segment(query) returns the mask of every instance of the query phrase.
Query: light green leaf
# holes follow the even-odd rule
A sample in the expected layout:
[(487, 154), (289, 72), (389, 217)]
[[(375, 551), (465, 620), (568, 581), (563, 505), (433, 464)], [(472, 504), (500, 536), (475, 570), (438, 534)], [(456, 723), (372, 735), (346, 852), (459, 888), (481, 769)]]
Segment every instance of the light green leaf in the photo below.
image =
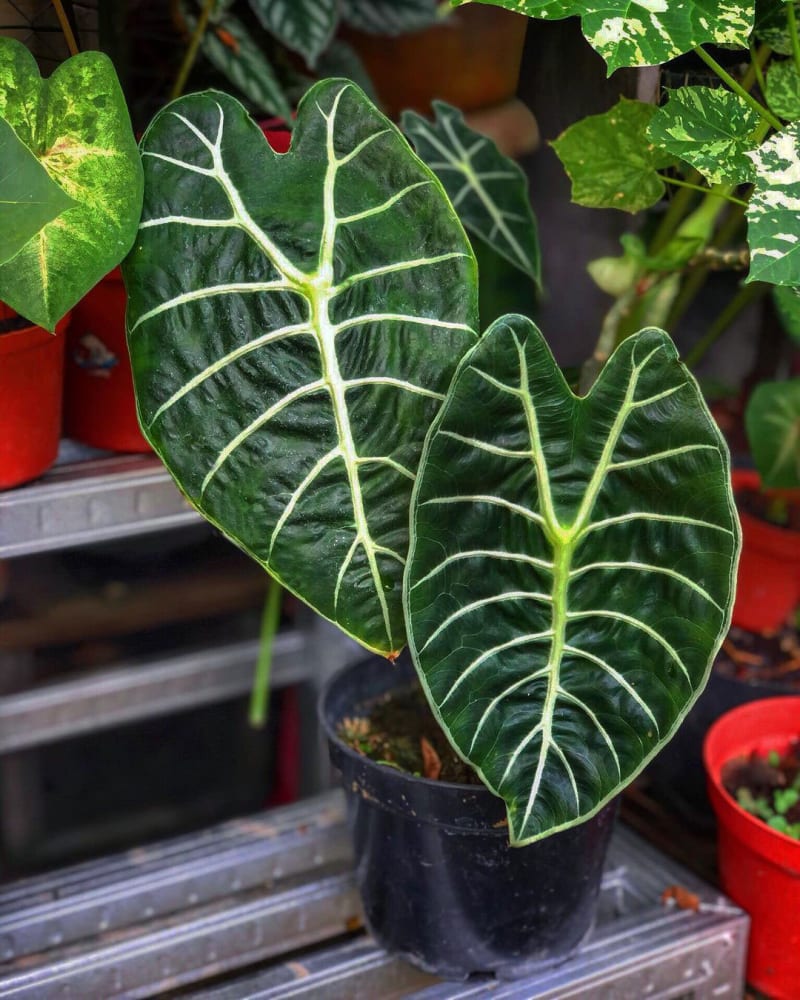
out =
[(800, 344), (800, 288), (780, 286), (775, 286), (772, 290), (773, 301), (783, 329), (794, 342)]
[(776, 284), (796, 286), (800, 285), (800, 236), (797, 223), (800, 206), (800, 125), (794, 124), (766, 140), (759, 149), (749, 155), (757, 167), (754, 188), (747, 210), (748, 230), (751, 264), (747, 281), (759, 280)]
[(52, 331), (59, 319), (128, 252), (135, 235), (141, 209), (142, 170), (125, 102), (111, 61), (99, 52), (87, 52), (66, 60), (47, 81), (41, 78), (35, 61), (24, 45), (7, 38), (0, 38), (0, 116), (9, 124), (51, 178), (74, 203), (36, 233), (13, 258), (0, 266), (0, 299), (33, 322)]
[[(788, 27), (786, 9), (787, 5), (786, 0), (756, 0), (754, 34), (758, 40), (766, 44), (776, 52), (785, 55), (791, 55), (793, 50), (791, 36)], [(799, 21), (800, 19), (800, 3), (795, 2), (794, 6)]]
[(337, 0), (249, 0), (251, 8), (264, 28), (291, 50), (302, 55), (309, 66), (314, 68), (320, 55), (330, 42), (338, 21)]
[(76, 204), (50, 176), (36, 157), (18, 137), (12, 127), (0, 117), (0, 264), (7, 262), (48, 223)]
[[(201, 47), (204, 55), (215, 68), (226, 77), (261, 114), (279, 116), (291, 130), (293, 121), (292, 108), (274, 69), (260, 46), (252, 37), (247, 27), (232, 15), (226, 15), (217, 26), (225, 33), (222, 37), (214, 30), (209, 30), (204, 34)], [(192, 24), (194, 19), (187, 15), (187, 23)]]
[(699, 86), (690, 86), (668, 91), (669, 101), (656, 111), (647, 129), (648, 138), (665, 151), (687, 162), (703, 174), (711, 184), (724, 183), (739, 183), (752, 180), (755, 167), (746, 154), (758, 147), (756, 133), (760, 126), (760, 115), (737, 95), (726, 90)]
[(772, 63), (767, 74), (766, 85), (766, 97), (771, 109), (782, 118), (791, 121), (800, 118), (800, 75), (793, 60)]
[(424, 29), (435, 23), (440, 18), (437, 12), (438, 0), (360, 0), (342, 0), (342, 19), (351, 26), (363, 32), (381, 35), (394, 36)]
[(366, 646), (389, 655), (405, 644), (400, 588), (408, 539), (408, 507), (422, 442), (459, 359), (477, 337), (476, 264), (466, 236), (435, 175), (412, 152), (399, 130), (347, 81), (324, 81), (310, 90), (299, 107), (291, 151), (275, 155), (241, 105), (216, 91), (184, 98), (159, 113), (143, 139), (146, 186), (144, 216), (135, 248), (125, 264), (130, 352), (143, 430), (193, 505), (287, 587)]
[(663, 331), (647, 330), (624, 340), (585, 399), (572, 395), (538, 329), (523, 316), (501, 318), (464, 358), (425, 445), (413, 497), (411, 541), (404, 593), (412, 655), (436, 715), (456, 750), (507, 803), (511, 842), (524, 845), (589, 818), (628, 783), (674, 732), (704, 686), (713, 658), (728, 628), (739, 544), (739, 529), (730, 487), (728, 451), (692, 377), (678, 361), (673, 343)]
[(442, 101), (432, 101), (435, 118), (432, 122), (412, 111), (404, 111), (401, 120), (402, 128), (413, 144), (417, 153), (438, 176), (467, 230), (474, 233), (538, 284), (541, 278), (541, 264), (536, 221), (529, 201), (527, 177), (515, 162), (502, 154), (492, 140), (467, 126), (460, 111)]
[(603, 0), (599, 2), (580, 4), (563, 0), (478, 0), (542, 19), (559, 19), (574, 15), (581, 16), (583, 34), (605, 60), (610, 73), (622, 66), (658, 65), (706, 43), (746, 48), (753, 24), (754, 11), (752, 6), (727, 0), (639, 0)]
[(768, 488), (800, 488), (800, 377), (783, 382), (767, 382), (759, 384), (754, 391), (748, 403), (745, 414), (745, 424), (752, 455), (764, 486)]
[(664, 194), (664, 184), (656, 170), (672, 165), (674, 157), (653, 145), (647, 137), (647, 128), (657, 109), (652, 105), (623, 98), (606, 113), (584, 118), (568, 128), (552, 145), (572, 181), (572, 200), (581, 205), (604, 208), (613, 207), (634, 213), (655, 204)]

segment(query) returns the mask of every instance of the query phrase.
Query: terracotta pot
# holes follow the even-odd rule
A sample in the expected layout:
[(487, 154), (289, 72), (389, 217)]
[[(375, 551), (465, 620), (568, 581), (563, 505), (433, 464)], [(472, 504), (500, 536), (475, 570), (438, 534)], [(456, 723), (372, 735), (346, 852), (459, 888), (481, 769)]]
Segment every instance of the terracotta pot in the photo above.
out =
[[(754, 631), (764, 631), (779, 628), (800, 602), (800, 532), (773, 525), (739, 509), (743, 541), (738, 573), (737, 593), (732, 619), (733, 624)], [(750, 470), (735, 470), (733, 474), (734, 494), (746, 489), (760, 490), (760, 481), (757, 472)]]
[(707, 735), (704, 747), (704, 761), (709, 781), (709, 793), (718, 821), (718, 861), (722, 890), (749, 913), (752, 921), (748, 956), (747, 981), (776, 1000), (797, 1000), (800, 983), (800, 842), (775, 830), (740, 807), (721, 785), (721, 769), (727, 761), (754, 753), (766, 755), (771, 750), (784, 751), (792, 740), (800, 736), (800, 697), (767, 698), (732, 710), (717, 721)]
[(342, 32), (344, 38), (353, 45), (365, 65), (384, 111), (392, 118), (397, 118), (402, 110), (408, 108), (425, 114), (429, 113), (431, 99), (441, 99), (467, 112), (500, 104), (515, 97), (527, 23), (527, 17), (501, 9), (475, 4), (454, 10), (443, 22), (422, 31), (391, 37), (366, 34), (348, 29)]
[(126, 343), (125, 326), (126, 294), (120, 269), (116, 268), (91, 289), (75, 307), (67, 341), (64, 424), (65, 435), (97, 448), (127, 452), (146, 452), (152, 450), (140, 431), (137, 417), (130, 362)]
[[(61, 429), (63, 372), (65, 335), (69, 322), (69, 314), (57, 324), (55, 335), (33, 324), (14, 331), (0, 334), (0, 472), (0, 489), (8, 488), (36, 478), (52, 464), (57, 454)], [(17, 315), (8, 307), (0, 303), (0, 320), (12, 318)]]

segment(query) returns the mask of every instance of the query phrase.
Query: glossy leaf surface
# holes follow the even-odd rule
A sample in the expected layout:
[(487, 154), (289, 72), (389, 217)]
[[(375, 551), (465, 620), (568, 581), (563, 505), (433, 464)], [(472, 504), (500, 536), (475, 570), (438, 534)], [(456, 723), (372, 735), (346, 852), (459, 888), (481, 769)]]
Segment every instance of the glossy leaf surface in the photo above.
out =
[(0, 118), (0, 265), (13, 258), (38, 231), (75, 203), (49, 175), (39, 161), (19, 138), (9, 124)]
[(302, 55), (310, 67), (314, 67), (319, 56), (331, 40), (338, 20), (338, 9), (337, 0), (249, 0), (250, 5), (263, 27), (291, 50)]
[(796, 286), (800, 285), (800, 235), (797, 231), (797, 220), (800, 207), (800, 125), (793, 124), (765, 141), (758, 150), (749, 155), (757, 167), (754, 188), (747, 210), (748, 230), (751, 264), (747, 280), (767, 281), (775, 284)]
[(616, 350), (587, 398), (573, 396), (537, 328), (527, 318), (510, 316), (499, 320), (462, 362), (424, 449), (412, 507), (412, 537), (405, 588), (410, 647), (430, 700), (453, 745), (507, 805), (512, 843), (524, 844), (588, 818), (623, 787), (671, 736), (705, 683), (712, 659), (727, 631), (740, 537), (730, 487), (727, 449), (691, 375), (678, 361), (673, 343), (663, 331), (649, 330), (631, 336)]
[(413, 144), (417, 153), (438, 176), (467, 230), (476, 234), (507, 260), (539, 284), (541, 276), (541, 264), (536, 221), (529, 201), (527, 177), (515, 162), (500, 152), (493, 141), (467, 126), (460, 111), (442, 101), (432, 101), (435, 117), (433, 122), (412, 111), (402, 112), (401, 127)]
[(761, 382), (751, 394), (745, 414), (747, 435), (754, 460), (764, 486), (768, 488), (800, 488), (800, 377), (782, 382)]
[(580, 16), (585, 37), (606, 61), (610, 73), (622, 66), (658, 65), (705, 43), (711, 43), (746, 48), (753, 24), (754, 10), (752, 6), (727, 0), (642, 0), (606, 0), (581, 4), (565, 0), (478, 0), (483, 2), (513, 10), (535, 18), (558, 19), (573, 15)]
[(568, 128), (552, 145), (572, 181), (572, 201), (589, 207), (616, 208), (635, 213), (654, 204), (664, 195), (664, 183), (656, 171), (672, 164), (675, 158), (669, 153), (655, 146), (647, 136), (647, 129), (656, 111), (653, 105), (623, 98), (608, 112), (584, 118)]
[(437, 179), (412, 151), (399, 132), (352, 83), (327, 80), (312, 89), (300, 105), (291, 150), (283, 156), (275, 154), (240, 104), (216, 92), (185, 97), (160, 113), (143, 138), (146, 190), (142, 228), (125, 270), (129, 296), (128, 328), (140, 415), (145, 432), (192, 503), (291, 590), (368, 647), (389, 654), (405, 644), (400, 588), (408, 539), (408, 506), (422, 442), (459, 359), (477, 337), (476, 266), (465, 234)]
[(698, 86), (691, 86), (668, 91), (669, 101), (656, 111), (647, 129), (647, 136), (662, 149), (695, 167), (712, 183), (739, 183), (753, 179), (754, 165), (746, 154), (757, 148), (758, 143), (754, 136), (761, 123), (760, 115), (737, 95), (723, 89)]
[(0, 38), (0, 113), (51, 178), (74, 203), (30, 238), (14, 257), (0, 267), (0, 299), (31, 321), (52, 330), (59, 319), (126, 254), (134, 238), (141, 208), (142, 169), (123, 95), (110, 59), (98, 52), (85, 52), (62, 63), (48, 80), (41, 79), (34, 57), (18, 42)]

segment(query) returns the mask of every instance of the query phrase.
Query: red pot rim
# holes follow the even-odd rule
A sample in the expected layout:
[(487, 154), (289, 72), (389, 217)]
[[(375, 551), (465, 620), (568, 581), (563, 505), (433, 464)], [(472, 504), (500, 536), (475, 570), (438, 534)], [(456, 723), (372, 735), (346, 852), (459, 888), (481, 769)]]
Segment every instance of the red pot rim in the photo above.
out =
[(50, 332), (39, 326), (32, 324), (17, 330), (0, 333), (0, 356), (15, 354), (35, 348), (53, 339), (54, 336), (62, 334), (68, 326), (71, 314), (68, 313), (57, 323), (55, 333)]
[[(800, 559), (800, 531), (771, 524), (738, 508), (738, 512), (747, 543), (769, 553), (781, 562), (787, 559)], [(732, 481), (734, 494), (744, 490), (761, 490), (761, 482), (757, 471), (749, 469), (735, 469), (732, 474)], [(782, 495), (795, 494), (800, 502), (800, 490), (778, 490), (773, 492)]]
[(727, 827), (734, 836), (743, 841), (764, 858), (781, 867), (800, 872), (800, 842), (772, 828), (742, 808), (724, 788), (721, 781), (721, 771), (724, 764), (730, 760), (756, 752), (784, 749), (791, 740), (800, 736), (800, 696), (782, 696), (758, 700), (738, 707), (726, 713), (711, 726), (704, 741), (703, 759), (709, 781), (710, 797), (719, 822)]

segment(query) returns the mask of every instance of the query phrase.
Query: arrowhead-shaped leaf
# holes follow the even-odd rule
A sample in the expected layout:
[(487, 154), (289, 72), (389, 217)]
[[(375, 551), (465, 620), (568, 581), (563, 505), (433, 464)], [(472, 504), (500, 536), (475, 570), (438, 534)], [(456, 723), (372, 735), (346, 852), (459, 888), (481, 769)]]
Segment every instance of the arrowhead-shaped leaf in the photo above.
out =
[(647, 129), (656, 111), (653, 105), (623, 98), (607, 112), (584, 118), (568, 128), (552, 145), (572, 181), (572, 201), (582, 205), (602, 208), (615, 207), (633, 213), (654, 205), (664, 194), (664, 183), (656, 171), (674, 164), (674, 156), (655, 146), (647, 137)]
[(764, 486), (770, 488), (800, 488), (800, 377), (783, 382), (765, 382), (758, 385), (750, 398), (745, 414), (746, 429), (753, 457)]
[(34, 235), (75, 203), (50, 176), (36, 157), (18, 137), (11, 126), (0, 117), (0, 265), (13, 258)]
[(538, 330), (528, 319), (513, 316), (500, 319), (463, 360), (426, 443), (412, 502), (412, 537), (405, 586), (410, 648), (431, 703), (455, 748), (507, 804), (512, 843), (525, 844), (590, 817), (628, 782), (672, 735), (705, 683), (712, 660), (728, 628), (739, 541), (738, 524), (730, 488), (727, 449), (691, 375), (679, 362), (668, 335), (653, 329), (631, 336), (617, 349), (587, 398), (573, 396)]
[(749, 154), (756, 167), (754, 189), (747, 209), (748, 237), (751, 259), (748, 281), (758, 280), (783, 285), (800, 286), (800, 236), (797, 232), (797, 217), (800, 210), (800, 125), (794, 124), (767, 139), (755, 152)]
[(337, 0), (250, 0), (250, 6), (264, 28), (291, 50), (302, 55), (310, 67), (314, 67), (319, 56), (331, 40), (338, 21), (338, 9)]
[(437, 21), (437, 0), (359, 0), (342, 0), (342, 17), (349, 25), (363, 32), (390, 36), (394, 36), (424, 29)]
[(692, 86), (668, 91), (669, 101), (655, 112), (647, 130), (647, 137), (662, 149), (692, 165), (712, 183), (739, 183), (753, 179), (754, 165), (746, 154), (756, 149), (758, 144), (754, 136), (761, 123), (760, 115), (737, 95), (725, 90), (699, 86)]
[(766, 83), (766, 97), (772, 111), (789, 122), (800, 118), (800, 75), (793, 60), (786, 60), (772, 63), (768, 72)]
[(729, 0), (639, 0), (606, 0), (580, 4), (563, 0), (478, 0), (484, 3), (500, 6), (540, 19), (559, 19), (574, 15), (581, 16), (584, 35), (605, 60), (610, 73), (622, 66), (658, 65), (705, 43), (711, 43), (746, 48), (753, 24), (754, 7)]
[(125, 263), (129, 337), (140, 416), (146, 434), (192, 503), (290, 589), (369, 648), (392, 654), (405, 644), (401, 589), (408, 534), (408, 505), (424, 436), (460, 358), (477, 337), (476, 267), (468, 240), (436, 177), (412, 152), (402, 135), (354, 85), (340, 80), (316, 84), (300, 105), (291, 150), (275, 155), (241, 105), (217, 92), (185, 97), (159, 113), (143, 139), (146, 191), (143, 221), (134, 251)]
[(49, 176), (75, 203), (38, 231), (10, 261), (0, 266), (0, 298), (31, 321), (52, 330), (59, 319), (127, 253), (135, 235), (141, 207), (142, 170), (123, 95), (111, 61), (100, 52), (87, 52), (66, 60), (46, 81), (40, 77), (34, 57), (18, 42), (4, 38), (0, 40), (0, 114), (39, 161)]
[(539, 283), (542, 274), (536, 221), (529, 201), (527, 177), (515, 162), (501, 153), (494, 142), (467, 126), (460, 111), (442, 101), (432, 101), (435, 118), (433, 122), (412, 111), (403, 112), (401, 120), (403, 130), (410, 138), (418, 154), (438, 176), (467, 230), (476, 234), (507, 260)]

